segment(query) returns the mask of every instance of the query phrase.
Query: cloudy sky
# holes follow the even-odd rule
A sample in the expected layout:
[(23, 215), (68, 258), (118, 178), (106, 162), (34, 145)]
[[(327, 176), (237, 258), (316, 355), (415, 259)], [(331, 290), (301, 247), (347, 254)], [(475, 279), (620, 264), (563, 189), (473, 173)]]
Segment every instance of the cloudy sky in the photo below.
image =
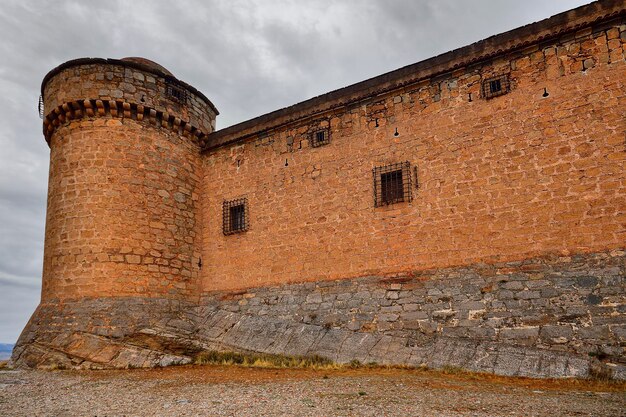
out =
[(215, 1), (109, 0), (105, 1), (69, 0), (44, 1), (2, 0), (0, 11), (0, 169), (0, 342), (14, 342), (39, 301), (42, 263), (49, 150), (42, 136), (37, 104), (41, 80), (50, 69), (68, 60), (81, 57), (120, 58), (130, 56), (142, 56), (162, 64), (177, 76), (205, 93), (219, 109), (218, 129), (253, 117), (380, 74), (587, 3), (583, 0), (373, 0), (331, 1), (233, 0)]

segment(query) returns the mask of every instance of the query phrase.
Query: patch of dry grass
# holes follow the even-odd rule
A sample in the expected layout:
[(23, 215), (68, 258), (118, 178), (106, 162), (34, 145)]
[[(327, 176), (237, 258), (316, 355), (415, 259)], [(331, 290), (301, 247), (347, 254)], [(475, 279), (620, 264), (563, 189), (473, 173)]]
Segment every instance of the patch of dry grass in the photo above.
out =
[(255, 354), (257, 353), (246, 354), (235, 352), (204, 351), (197, 355), (195, 359), (195, 364), (234, 365), (246, 367), (273, 368), (298, 368), (321, 369), (339, 369), (341, 366), (326, 358), (317, 355), (307, 356), (297, 356), (264, 354)]
[(3, 370), (8, 369), (8, 361), (0, 361), (0, 370)]
[(604, 392), (626, 392), (626, 381), (617, 380), (605, 373), (598, 375), (591, 372), (588, 378), (535, 378), (515, 376), (505, 376), (488, 373), (475, 372), (466, 370), (462, 368), (449, 366), (445, 366), (437, 370), (424, 368), (423, 370), (429, 374), (434, 375), (438, 374), (450, 380), (465, 381), (487, 382), (499, 385), (504, 385), (517, 386), (532, 389), (559, 390), (582, 390)]
[(266, 368), (288, 368), (330, 370), (363, 369), (416, 369), (415, 367), (406, 365), (380, 365), (375, 362), (364, 364), (357, 360), (353, 360), (345, 364), (339, 364), (327, 358), (318, 355), (304, 356), (298, 356), (271, 354), (255, 353), (248, 353), (209, 351), (204, 351), (195, 356), (195, 364), (200, 365), (223, 365), (227, 366), (232, 365), (247, 367)]
[(469, 371), (459, 367), (447, 366), (440, 369), (431, 369), (425, 366), (391, 365), (380, 365), (376, 363), (370, 363), (364, 364), (356, 360), (343, 364), (336, 363), (327, 358), (315, 355), (311, 356), (294, 356), (248, 353), (205, 351), (197, 355), (195, 363), (199, 365), (208, 365), (235, 366), (248, 368), (285, 369), (292, 368), (296, 370), (325, 370), (337, 372), (344, 374), (360, 373), (403, 372), (422, 374), (426, 377), (438, 377), (451, 381), (479, 383), (485, 383), (514, 386), (532, 389), (561, 390), (581, 390), (615, 392), (621, 392), (626, 391), (626, 381), (621, 381), (608, 378), (605, 374), (599, 375), (592, 375), (586, 379), (569, 378), (541, 379), (522, 377), (509, 377), (492, 374)]
[(596, 381), (606, 382), (610, 382), (614, 380), (613, 371), (607, 366), (603, 364), (599, 363), (600, 364), (595, 364), (590, 367), (588, 379)]

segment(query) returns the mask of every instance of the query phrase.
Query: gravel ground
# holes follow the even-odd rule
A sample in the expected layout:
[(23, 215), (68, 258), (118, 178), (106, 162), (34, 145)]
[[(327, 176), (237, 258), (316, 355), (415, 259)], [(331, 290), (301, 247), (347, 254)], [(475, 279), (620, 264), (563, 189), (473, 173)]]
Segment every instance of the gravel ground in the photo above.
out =
[(305, 416), (541, 416), (626, 416), (626, 385), (572, 381), (552, 381), (455, 374), (450, 375), (429, 371), (389, 369), (326, 370), (264, 369), (214, 366), (196, 366), (148, 370), (108, 371), (0, 371), (0, 416), (271, 416), (282, 415)]

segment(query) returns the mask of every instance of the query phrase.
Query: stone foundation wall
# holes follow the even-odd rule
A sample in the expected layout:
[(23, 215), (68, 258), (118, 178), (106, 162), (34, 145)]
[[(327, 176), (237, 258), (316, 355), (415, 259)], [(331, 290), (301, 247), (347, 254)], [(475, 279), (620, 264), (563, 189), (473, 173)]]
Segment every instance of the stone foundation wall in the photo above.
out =
[(103, 297), (64, 302), (56, 300), (40, 304), (22, 333), (13, 351), (12, 362), (18, 366), (45, 368), (76, 368), (97, 369), (164, 366), (189, 363), (191, 352), (187, 341), (194, 326), (188, 317), (195, 306), (171, 299), (134, 297), (112, 298)]
[(236, 292), (218, 292), (206, 294), (199, 305), (170, 300), (130, 298), (91, 300), (40, 307), (20, 339), (14, 355), (15, 363), (41, 367), (56, 361), (70, 366), (99, 368), (189, 363), (198, 351), (208, 349), (299, 355), (319, 354), (338, 362), (358, 361), (435, 367), (456, 366), (471, 370), (510, 375), (541, 377), (587, 376), (594, 366), (607, 367), (616, 378), (626, 379), (626, 253), (617, 249), (611, 252), (567, 257), (549, 257), (524, 261), (417, 272), (411, 275), (283, 285)]
[(581, 376), (587, 374), (590, 359), (599, 358), (616, 365), (611, 368), (623, 378), (626, 362), (626, 258), (623, 250), (607, 253), (535, 259), (526, 261), (417, 272), (412, 275), (385, 278), (369, 277), (353, 280), (296, 284), (262, 288), (234, 293), (215, 293), (206, 297), (200, 315), (209, 318), (199, 329), (200, 339), (214, 341), (213, 348), (240, 349), (276, 353), (301, 354), (319, 354), (340, 362), (356, 359), (365, 362), (423, 364), (436, 367), (448, 365), (503, 374), (531, 376)]

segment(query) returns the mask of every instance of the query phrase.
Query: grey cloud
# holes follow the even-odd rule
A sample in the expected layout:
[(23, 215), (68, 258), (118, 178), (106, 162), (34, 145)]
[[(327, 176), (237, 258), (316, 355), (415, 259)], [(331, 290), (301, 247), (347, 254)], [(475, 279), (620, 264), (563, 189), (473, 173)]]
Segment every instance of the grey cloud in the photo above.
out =
[(0, 92), (0, 112), (3, 122), (0, 126), (0, 342), (13, 342), (36, 305), (40, 291), (49, 151), (41, 133), (41, 124), (36, 111), (41, 80), (49, 70), (67, 60), (86, 56), (119, 58), (127, 56), (142, 56), (158, 62), (206, 94), (220, 110), (218, 126), (223, 127), (377, 75), (585, 3), (578, 0), (547, 2), (543, 0), (509, 1), (496, 0), (344, 1), (323, 0), (311, 2), (295, 1), (227, 0), (206, 2), (198, 0), (172, 1), (155, 0), (91, 2), (74, 0), (44, 1), (5, 0), (0, 10)]

